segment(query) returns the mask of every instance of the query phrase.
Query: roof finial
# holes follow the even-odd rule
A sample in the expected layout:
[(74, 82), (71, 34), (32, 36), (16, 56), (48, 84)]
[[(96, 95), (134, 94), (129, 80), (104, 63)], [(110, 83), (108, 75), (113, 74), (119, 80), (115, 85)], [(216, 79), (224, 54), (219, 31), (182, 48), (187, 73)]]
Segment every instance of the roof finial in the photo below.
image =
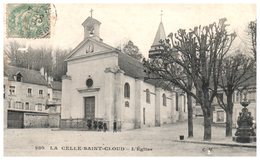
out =
[(90, 11), (91, 15), (91, 19), (92, 17), (93, 11), (92, 7)]
[(161, 21), (162, 22), (163, 10), (161, 10), (161, 15), (160, 13)]

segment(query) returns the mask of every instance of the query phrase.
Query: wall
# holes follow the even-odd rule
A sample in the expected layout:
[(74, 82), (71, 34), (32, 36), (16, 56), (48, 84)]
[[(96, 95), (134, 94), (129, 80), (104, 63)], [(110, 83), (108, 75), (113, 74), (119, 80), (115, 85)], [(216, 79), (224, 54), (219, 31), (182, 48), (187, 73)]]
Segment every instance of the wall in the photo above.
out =
[(27, 128), (45, 128), (49, 127), (48, 118), (48, 114), (44, 114), (28, 113), (24, 113), (24, 127)]
[[(68, 61), (68, 70), (67, 75), (71, 77), (71, 79), (63, 79), (62, 84), (62, 112), (61, 117), (62, 119), (75, 118), (84, 118), (84, 97), (91, 96), (95, 96), (95, 118), (103, 118), (104, 116), (108, 116), (112, 115), (111, 113), (106, 111), (107, 104), (112, 105), (107, 101), (113, 102), (113, 94), (107, 95), (105, 89), (106, 88), (105, 84), (114, 84), (112, 83), (106, 83), (110, 81), (104, 81), (107, 77), (107, 75), (111, 75), (104, 72), (107, 67), (113, 67), (117, 65), (117, 54), (113, 53), (106, 54), (84, 58), (78, 60)], [(86, 81), (89, 77), (93, 79), (93, 84), (92, 88), (98, 88), (98, 91), (87, 91)], [(84, 90), (80, 93), (79, 90)], [(111, 82), (114, 81), (110, 79)]]
[[(124, 75), (122, 85), (123, 93), (121, 95), (123, 96), (122, 111), (122, 117), (123, 121), (122, 122), (123, 126), (122, 129), (133, 129), (135, 126), (135, 109), (136, 109), (135, 105), (136, 101), (135, 100), (135, 92), (136, 90), (135, 79), (131, 77)], [(125, 98), (124, 95), (124, 87), (125, 83), (129, 83), (130, 87), (130, 98)], [(127, 102), (129, 103), (129, 107), (127, 107), (125, 106), (125, 102)]]
[[(5, 98), (7, 101), (7, 105), (4, 106), (8, 108), (7, 109), (13, 110), (17, 109), (15, 106), (16, 101), (22, 102), (23, 104), (23, 109), (18, 109), (23, 111), (42, 112), (46, 112), (45, 110), (46, 102), (48, 98), (47, 93), (48, 93), (47, 86), (42, 85), (32, 84), (20, 82), (11, 81), (7, 81), (3, 84), (5, 84)], [(10, 95), (9, 92), (10, 85), (11, 86), (15, 86), (15, 93), (14, 95)], [(42, 110), (39, 110), (36, 104), (41, 103), (42, 105)], [(28, 88), (31, 88), (32, 90), (32, 94), (30, 97), (28, 94)], [(43, 90), (43, 96), (41, 97), (39, 97), (39, 90)], [(25, 103), (28, 102), (29, 102), (29, 109), (25, 109)], [(8, 106), (9, 102), (11, 102), (11, 107)]]
[(57, 90), (53, 90), (52, 100), (56, 102), (61, 102), (62, 94), (62, 92)]
[[(141, 87), (141, 127), (151, 127), (155, 126), (155, 87), (152, 85), (145, 82), (142, 82)], [(146, 100), (146, 94), (145, 90), (148, 89), (149, 89), (150, 93), (150, 103), (147, 103)], [(143, 108), (145, 108), (145, 125), (144, 123)]]
[[(171, 110), (172, 104), (171, 99), (172, 101), (172, 96), (170, 92), (165, 90), (163, 90), (161, 91), (160, 100), (161, 100), (160, 105), (160, 112), (161, 118), (160, 116), (161, 122), (160, 120), (161, 124), (167, 124), (172, 123), (171, 118)], [(166, 106), (163, 105), (163, 94), (167, 95), (166, 96)]]

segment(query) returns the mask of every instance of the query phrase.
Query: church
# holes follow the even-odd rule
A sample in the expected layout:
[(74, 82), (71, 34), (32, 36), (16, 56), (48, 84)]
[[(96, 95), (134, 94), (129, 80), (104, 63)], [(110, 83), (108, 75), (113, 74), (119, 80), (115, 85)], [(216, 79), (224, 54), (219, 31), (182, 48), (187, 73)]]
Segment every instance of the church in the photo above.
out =
[[(78, 46), (73, 49), (65, 61), (67, 62), (67, 72), (62, 81), (62, 91), (61, 128), (83, 128), (90, 129), (93, 127), (97, 127), (97, 123), (102, 123), (108, 131), (115, 130), (121, 130), (134, 129), (146, 127), (153, 127), (185, 120), (187, 119), (187, 112), (186, 97), (185, 93), (178, 92), (164, 84), (155, 80), (145, 79), (144, 67), (141, 62), (122, 52), (122, 51), (107, 44), (100, 38), (100, 28), (101, 22), (95, 19), (90, 15), (82, 24), (84, 31), (84, 38)], [(159, 26), (149, 53), (150, 59), (159, 54), (155, 51), (161, 47), (159, 41), (166, 38), (163, 24), (161, 21)]]

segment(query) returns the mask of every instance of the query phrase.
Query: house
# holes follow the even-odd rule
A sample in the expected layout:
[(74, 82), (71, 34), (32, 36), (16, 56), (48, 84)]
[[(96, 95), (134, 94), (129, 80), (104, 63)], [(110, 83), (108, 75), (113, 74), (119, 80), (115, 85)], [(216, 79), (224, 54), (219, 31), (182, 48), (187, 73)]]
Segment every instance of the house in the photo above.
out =
[(5, 128), (16, 128), (39, 127), (48, 127), (48, 110), (46, 110), (46, 106), (48, 98), (47, 95), (47, 86), (48, 84), (44, 77), (40, 72), (23, 68), (6, 65), (4, 67), (4, 104), (5, 120), (4, 122)]
[[(236, 127), (237, 125), (237, 121), (239, 114), (241, 111), (243, 107), (240, 103), (246, 98), (250, 103), (247, 107), (248, 111), (252, 113), (251, 114), (255, 121), (256, 121), (256, 77), (252, 77), (252, 78), (248, 80), (244, 83), (237, 89), (242, 89), (243, 85), (247, 87), (245, 92), (243, 92), (236, 90), (234, 94), (232, 99), (234, 104), (233, 108), (232, 123), (233, 127)], [(213, 123), (218, 125), (222, 125), (226, 123), (226, 114), (225, 112), (219, 105), (216, 98), (215, 98), (212, 105), (213, 105)], [(218, 93), (223, 99), (223, 101), (226, 101), (226, 96), (224, 92), (220, 89)]]

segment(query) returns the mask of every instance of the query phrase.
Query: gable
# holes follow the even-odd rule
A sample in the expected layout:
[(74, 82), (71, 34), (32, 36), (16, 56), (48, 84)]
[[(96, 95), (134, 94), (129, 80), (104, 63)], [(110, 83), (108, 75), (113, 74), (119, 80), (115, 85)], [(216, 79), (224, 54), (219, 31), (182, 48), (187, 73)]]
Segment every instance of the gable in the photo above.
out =
[(76, 47), (76, 48), (72, 50), (72, 51), (65, 61), (68, 61), (75, 58), (79, 58), (89, 56), (95, 55), (95, 53), (98, 53), (109, 52), (116, 49), (100, 41), (98, 41), (94, 39), (89, 38), (84, 40)]

